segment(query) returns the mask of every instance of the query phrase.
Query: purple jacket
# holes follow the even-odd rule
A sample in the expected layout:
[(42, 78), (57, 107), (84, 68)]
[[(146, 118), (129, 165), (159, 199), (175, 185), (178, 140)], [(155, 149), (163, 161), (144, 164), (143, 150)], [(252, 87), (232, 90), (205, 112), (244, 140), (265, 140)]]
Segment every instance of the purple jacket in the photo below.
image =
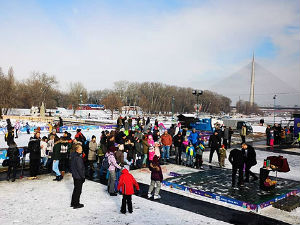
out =
[(108, 156), (108, 160), (109, 166), (108, 170), (110, 171), (114, 171), (115, 169), (116, 168), (121, 169), (121, 168), (117, 163), (113, 152), (108, 152), (107, 151), (106, 156)]
[[(151, 163), (149, 168), (151, 172), (151, 180), (158, 181), (162, 182), (161, 181), (163, 180), (163, 176), (162, 171), (160, 165), (156, 165)], [(157, 168), (153, 168), (153, 166), (156, 167), (160, 168), (159, 169), (158, 171)]]

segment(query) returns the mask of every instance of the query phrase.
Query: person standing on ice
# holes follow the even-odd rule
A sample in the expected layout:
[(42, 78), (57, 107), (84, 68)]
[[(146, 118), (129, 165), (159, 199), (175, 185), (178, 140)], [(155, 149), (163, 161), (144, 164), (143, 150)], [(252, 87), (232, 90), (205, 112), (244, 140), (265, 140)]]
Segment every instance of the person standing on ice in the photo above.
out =
[(254, 149), (251, 145), (247, 144), (243, 143), (245, 144), (242, 144), (242, 149), (244, 157), (245, 165), (246, 165), (245, 172), (245, 178), (244, 182), (249, 182), (249, 178), (250, 174), (253, 178), (252, 182), (258, 180), (258, 178), (255, 173), (254, 173), (250, 171), (251, 167), (256, 165), (257, 163), (256, 158), (256, 154)]
[(82, 188), (83, 184), (85, 181), (85, 168), (83, 160), (81, 156), (81, 155), (83, 151), (81, 144), (75, 144), (74, 148), (75, 150), (76, 151), (71, 154), (71, 170), (74, 183), (74, 187), (71, 202), (71, 206), (75, 209), (81, 208), (85, 206), (84, 205), (80, 203), (80, 196), (82, 192)]
[(219, 164), (220, 162), (220, 156), (219, 151), (221, 140), (217, 131), (215, 131), (214, 134), (211, 135), (209, 139), (210, 154), (209, 157), (209, 163), (211, 163), (213, 156), (214, 152), (216, 151), (217, 152), (218, 160)]
[(198, 144), (199, 140), (199, 134), (197, 133), (195, 128), (193, 128), (192, 131), (188, 137), (189, 142), (191, 142), (195, 148)]
[(241, 129), (240, 134), (242, 140), (242, 144), (246, 142), (246, 140), (247, 130), (245, 125), (243, 125)]
[(120, 212), (123, 214), (127, 213), (126, 212), (126, 202), (128, 207), (128, 212), (131, 213), (133, 212), (132, 205), (132, 196), (134, 193), (134, 187), (138, 193), (139, 191), (139, 186), (137, 182), (133, 176), (131, 175), (127, 169), (123, 169), (119, 181), (119, 185), (118, 183), (117, 189), (122, 192), (123, 195), (121, 208)]
[(18, 131), (19, 131), (21, 126), (19, 121), (16, 121), (15, 127), (14, 125), (16, 135), (15, 138), (18, 138)]
[(59, 169), (59, 163), (61, 159), (61, 155), (62, 137), (59, 141), (59, 139), (56, 139), (54, 144), (52, 158), (52, 169), (55, 173), (56, 174), (56, 178), (52, 181), (60, 181), (64, 178), (63, 177)]
[(155, 155), (152, 162), (150, 164), (149, 168), (151, 172), (151, 183), (149, 187), (148, 194), (148, 198), (151, 198), (153, 189), (155, 189), (154, 192), (154, 199), (160, 199), (161, 197), (159, 194), (161, 186), (161, 181), (162, 183), (163, 177), (162, 170), (159, 164), (159, 160), (158, 156)]
[(10, 175), (12, 171), (12, 182), (14, 182), (15, 181), (17, 168), (20, 162), (20, 155), (19, 150), (15, 142), (12, 142), (9, 147), (7, 151), (8, 163), (7, 177), (7, 181), (11, 180), (10, 179)]
[(115, 193), (115, 189), (116, 173), (116, 168), (121, 169), (121, 166), (118, 165), (116, 161), (115, 155), (115, 147), (113, 146), (111, 146), (105, 156), (106, 157), (108, 158), (108, 163), (109, 167), (108, 169), (109, 173), (108, 186), (108, 191), (111, 197), (112, 196), (117, 196), (117, 193)]
[(167, 132), (169, 131), (165, 130), (163, 135), (161, 137), (161, 142), (163, 146), (162, 149), (162, 155), (161, 153), (162, 159), (165, 161), (163, 162), (169, 161), (169, 155), (170, 147), (172, 144), (172, 136)]
[(236, 176), (237, 170), (239, 174), (238, 181), (238, 186), (243, 185), (243, 174), (244, 160), (243, 153), (241, 150), (237, 149), (233, 149), (232, 151), (231, 149), (228, 159), (229, 161), (232, 165), (232, 187), (235, 187)]
[(37, 176), (39, 172), (39, 169), (41, 161), (41, 157), (40, 132), (37, 130), (36, 130), (33, 138), (31, 138), (28, 144), (28, 149), (30, 154), (29, 159), (30, 157), (30, 175), (29, 179), (37, 179)]

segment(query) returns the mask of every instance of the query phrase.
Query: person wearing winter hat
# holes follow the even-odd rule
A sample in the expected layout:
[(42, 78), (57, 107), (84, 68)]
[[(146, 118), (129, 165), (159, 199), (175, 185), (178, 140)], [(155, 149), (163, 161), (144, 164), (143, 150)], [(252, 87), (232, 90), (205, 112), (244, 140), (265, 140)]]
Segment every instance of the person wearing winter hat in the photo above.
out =
[(131, 213), (133, 212), (132, 205), (132, 196), (134, 193), (134, 187), (138, 193), (139, 191), (139, 186), (137, 182), (133, 176), (131, 175), (127, 169), (123, 169), (119, 181), (119, 185), (118, 183), (117, 189), (122, 192), (123, 197), (122, 200), (121, 213), (125, 214), (126, 212), (126, 202), (128, 207), (128, 212)]
[(219, 164), (221, 168), (224, 167), (225, 167), (225, 160), (227, 156), (226, 153), (226, 149), (224, 143), (219, 150), (220, 158), (220, 162)]
[(148, 198), (151, 198), (153, 189), (155, 188), (154, 195), (154, 199), (160, 199), (161, 197), (159, 194), (161, 186), (161, 181), (162, 183), (163, 177), (162, 170), (159, 164), (158, 156), (156, 154), (153, 158), (153, 160), (150, 164), (149, 168), (151, 172), (151, 183), (149, 187), (148, 194)]

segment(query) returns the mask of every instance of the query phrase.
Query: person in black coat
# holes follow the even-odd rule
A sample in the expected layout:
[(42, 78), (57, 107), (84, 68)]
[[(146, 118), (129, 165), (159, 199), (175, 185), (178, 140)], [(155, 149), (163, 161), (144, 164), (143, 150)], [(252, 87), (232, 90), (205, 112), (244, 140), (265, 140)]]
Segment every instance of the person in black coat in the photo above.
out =
[(238, 180), (238, 184), (239, 186), (243, 184), (243, 174), (244, 160), (244, 156), (242, 150), (237, 149), (233, 149), (232, 151), (231, 149), (228, 159), (229, 161), (232, 165), (232, 187), (236, 186), (235, 185), (236, 177), (237, 170), (239, 174)]
[(7, 157), (9, 158), (8, 163), (7, 177), (7, 181), (11, 180), (10, 179), (10, 175), (12, 171), (12, 182), (14, 182), (16, 177), (16, 171), (18, 166), (20, 162), (19, 150), (15, 142), (12, 142), (9, 147), (7, 151)]
[(83, 160), (81, 156), (83, 150), (81, 145), (77, 143), (74, 147), (75, 151), (71, 155), (71, 169), (72, 175), (74, 182), (74, 186), (71, 203), (71, 207), (75, 209), (84, 207), (84, 205), (80, 203), (80, 197), (82, 190), (82, 186), (85, 181), (85, 166)]
[(177, 135), (174, 136), (173, 141), (175, 148), (176, 160), (177, 164), (181, 165), (181, 158), (183, 147), (183, 143), (184, 139), (180, 131), (179, 133), (178, 131)]
[(30, 154), (29, 159), (30, 157), (30, 178), (28, 179), (36, 179), (39, 172), (39, 169), (41, 161), (41, 154), (40, 137), (40, 133), (37, 131), (34, 136), (35, 137), (31, 138), (28, 144), (28, 149)]
[(268, 125), (265, 132), (266, 132), (266, 139), (267, 137), (266, 141), (266, 145), (270, 146), (270, 137), (271, 137), (270, 133), (271, 129), (270, 125)]
[(221, 145), (221, 137), (220, 139), (219, 134), (216, 130), (214, 133), (214, 134), (211, 135), (209, 139), (210, 154), (209, 157), (209, 163), (211, 163), (214, 152), (216, 151), (218, 156), (218, 160), (220, 163), (220, 158), (219, 149)]
[(249, 182), (249, 176), (250, 174), (253, 178), (253, 181), (257, 180), (258, 178), (254, 173), (250, 171), (251, 167), (257, 164), (256, 158), (256, 154), (254, 149), (251, 145), (244, 143), (242, 145), (242, 149), (244, 157), (245, 165), (246, 165), (245, 172), (245, 182)]

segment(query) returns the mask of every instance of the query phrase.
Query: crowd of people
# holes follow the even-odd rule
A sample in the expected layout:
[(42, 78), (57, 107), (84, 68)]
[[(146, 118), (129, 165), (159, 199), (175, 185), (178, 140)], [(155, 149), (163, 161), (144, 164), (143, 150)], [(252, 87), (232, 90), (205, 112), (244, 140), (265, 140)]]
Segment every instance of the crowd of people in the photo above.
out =
[[(42, 138), (39, 128), (36, 129), (23, 153), (23, 158), (29, 152), (30, 164), (30, 179), (36, 179), (41, 170), (56, 174), (53, 180), (59, 182), (64, 178), (66, 172), (71, 172), (74, 180), (74, 188), (71, 205), (74, 209), (83, 207), (79, 199), (85, 178), (92, 180), (98, 178), (107, 180), (107, 190), (110, 196), (117, 196), (118, 192), (123, 194), (121, 212), (126, 214), (126, 203), (130, 212), (132, 212), (132, 202), (131, 195), (140, 189), (129, 170), (140, 168), (148, 168), (151, 172), (151, 181), (148, 192), (148, 198), (160, 199), (160, 190), (163, 177), (161, 165), (170, 162), (170, 154), (174, 154), (174, 163), (200, 169), (203, 163), (202, 155), (205, 149), (205, 139), (194, 129), (190, 132), (186, 129), (181, 129), (181, 123), (174, 124), (168, 129), (156, 120), (154, 124), (150, 124), (150, 119), (137, 119), (136, 123), (132, 124), (132, 118), (124, 118), (118, 117), (117, 128), (112, 130), (103, 130), (99, 139), (94, 135), (87, 139), (79, 128), (73, 138), (67, 130), (61, 133), (59, 138), (57, 129), (49, 129), (50, 133)], [(242, 148), (231, 150), (228, 158), (232, 166), (232, 186), (236, 186), (236, 174), (239, 172), (238, 185), (243, 185), (252, 176), (254, 181), (258, 179), (256, 175), (251, 172), (251, 167), (256, 164), (256, 156), (254, 148), (245, 142), (242, 137)], [(208, 163), (211, 167), (213, 156), (217, 152), (219, 166), (224, 168), (227, 155), (227, 149), (231, 147), (231, 138), (234, 132), (230, 127), (222, 126), (217, 126), (213, 133), (209, 138), (208, 146), (210, 150)], [(9, 147), (7, 153), (10, 162), (7, 174), (7, 180), (15, 181), (17, 167), (19, 166), (20, 158), (19, 152), (13, 136), (8, 133), (5, 137)]]

